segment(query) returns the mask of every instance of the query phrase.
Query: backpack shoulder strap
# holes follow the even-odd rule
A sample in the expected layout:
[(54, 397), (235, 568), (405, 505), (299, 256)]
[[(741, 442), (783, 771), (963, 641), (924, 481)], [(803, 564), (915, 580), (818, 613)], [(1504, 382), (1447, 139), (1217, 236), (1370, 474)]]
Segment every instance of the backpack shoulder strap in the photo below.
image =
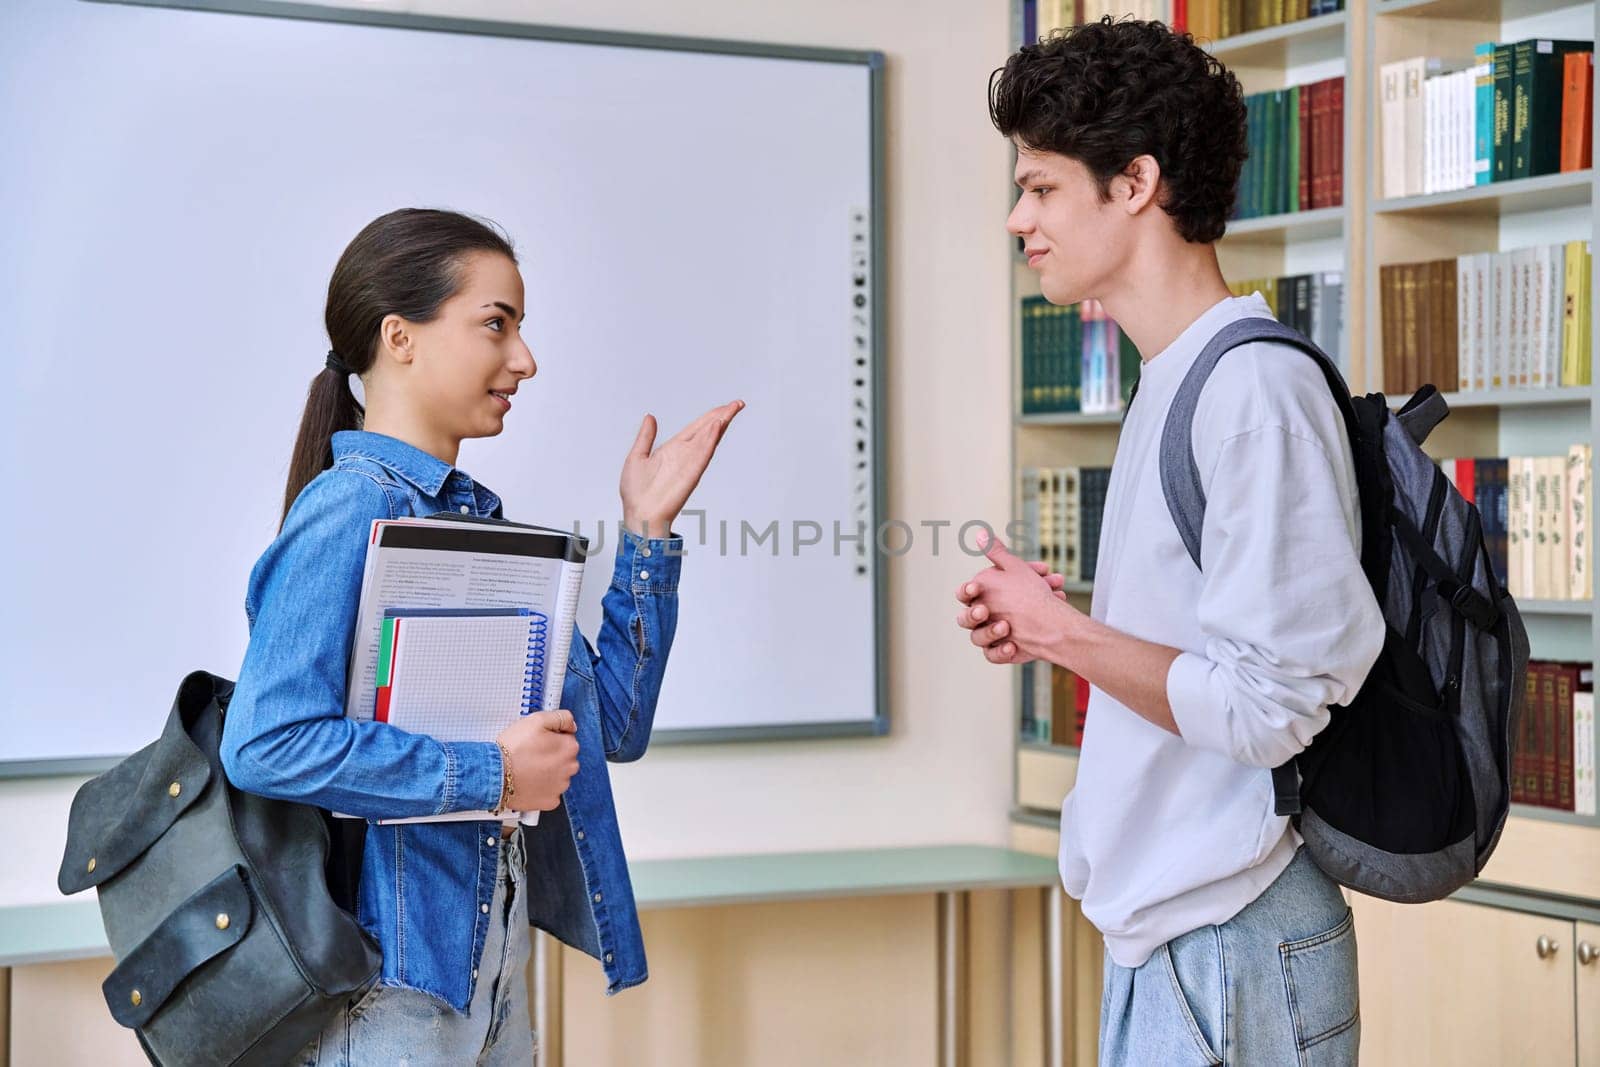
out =
[(1201, 535), (1206, 504), (1201, 478), (1192, 447), (1193, 422), (1202, 390), (1223, 354), (1243, 345), (1263, 341), (1283, 344), (1303, 352), (1319, 364), (1353, 437), (1356, 431), (1355, 414), (1347, 386), (1333, 361), (1300, 333), (1274, 319), (1253, 316), (1226, 324), (1205, 346), (1179, 386), (1163, 428), (1159, 461), (1163, 491), (1170, 513), (1195, 567), (1201, 566)]
[[(1159, 460), (1163, 492), (1171, 515), (1195, 567), (1201, 568), (1201, 538), (1206, 502), (1200, 474), (1192, 449), (1192, 429), (1200, 395), (1215, 366), (1228, 351), (1250, 342), (1267, 341), (1283, 344), (1302, 352), (1319, 363), (1354, 445), (1361, 431), (1349, 390), (1333, 361), (1300, 333), (1274, 319), (1252, 317), (1228, 323), (1205, 346), (1180, 385), (1164, 425)], [(1276, 814), (1284, 816), (1298, 815), (1301, 810), (1298, 773), (1293, 759), (1272, 770)]]

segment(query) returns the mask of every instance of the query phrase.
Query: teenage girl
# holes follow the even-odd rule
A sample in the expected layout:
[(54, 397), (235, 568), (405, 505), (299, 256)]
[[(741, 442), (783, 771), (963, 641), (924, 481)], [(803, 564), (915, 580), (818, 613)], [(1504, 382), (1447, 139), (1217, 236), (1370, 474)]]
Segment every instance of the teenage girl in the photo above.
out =
[[(381, 979), (328, 1025), (296, 1062), (319, 1067), (383, 1064), (529, 1064), (534, 1051), (525, 978), (532, 923), (600, 960), (611, 992), (645, 981), (646, 963), (605, 762), (637, 760), (646, 748), (675, 623), (682, 542), (668, 533), (742, 402), (715, 407), (657, 448), (655, 419), (647, 415), (622, 468), (623, 524), (596, 649), (585, 640), (573, 641), (561, 710), (525, 715), (491, 742), (447, 742), (344, 716), (345, 688), (371, 520), (441, 512), (500, 518), (501, 500), (455, 465), (462, 440), (499, 434), (521, 383), (535, 376), (536, 364), (520, 332), (525, 291), (511, 244), (487, 224), (450, 212), (402, 209), (372, 221), (350, 242), (330, 280), (324, 321), (333, 347), (311, 386), (291, 464), (280, 532), (251, 571), (246, 602), (251, 637), (226, 719), (221, 756), (231, 782), (241, 790), (373, 819), (477, 810), (541, 810), (536, 829), (487, 821), (344, 827), (344, 875), (337, 830), (330, 880), (383, 950)], [(352, 373), (363, 382), (365, 410), (349, 389)]]

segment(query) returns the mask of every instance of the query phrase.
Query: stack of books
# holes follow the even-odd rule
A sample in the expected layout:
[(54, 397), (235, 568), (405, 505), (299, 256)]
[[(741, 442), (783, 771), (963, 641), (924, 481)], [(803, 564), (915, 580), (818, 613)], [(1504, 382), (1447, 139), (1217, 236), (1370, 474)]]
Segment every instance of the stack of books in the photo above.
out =
[(1424, 384), (1433, 384), (1443, 392), (1589, 385), (1592, 381), (1591, 296), (1592, 255), (1587, 241), (1470, 255), (1422, 263), (1394, 264), (1379, 268), (1384, 392), (1405, 395)]
[(1022, 693), (1020, 735), (1022, 740), (1060, 745), (1081, 746), (1091, 687), (1084, 679), (1070, 671), (1045, 661), (1040, 660), (1021, 666), (1021, 683)]
[(1245, 219), (1341, 206), (1343, 199), (1344, 79), (1337, 77), (1314, 83), (1246, 96), (1249, 155), (1241, 173), (1234, 218)]
[(1029, 43), (1056, 30), (1095, 21), (1104, 16), (1118, 17), (1129, 15), (1140, 19), (1164, 22), (1177, 33), (1191, 32), (1198, 41), (1209, 42), (1344, 10), (1344, 0), (1023, 0), (1023, 40)]
[(1521, 599), (1593, 601), (1592, 552), (1588, 527), (1591, 513), (1592, 445), (1575, 443), (1565, 456), (1535, 457), (1447, 458), (1440, 461), (1441, 470), (1466, 500), (1477, 505), (1483, 525), (1485, 543), (1497, 574), (1513, 597)]
[(1026, 548), (1071, 582), (1088, 582), (1094, 579), (1104, 505), (1110, 477), (1110, 468), (1090, 467), (1062, 467), (1058, 468), (1023, 468), (1019, 478), (1019, 491)]
[(1072, 306), (1057, 306), (1042, 297), (1027, 297), (1021, 301), (1021, 409), (1023, 414), (1054, 413), (1100, 414), (1117, 412), (1124, 407), (1136, 380), (1141, 362), (1139, 352), (1095, 300)]
[(1433, 194), (1496, 182), (1585, 169), (1592, 165), (1593, 42), (1532, 39), (1511, 44), (1480, 43), (1469, 60), (1417, 56), (1385, 64), (1380, 68), (1381, 195), (1388, 198)]
[(1296, 330), (1316, 344), (1343, 369), (1343, 334), (1344, 330), (1343, 277), (1341, 272), (1322, 272), (1281, 278), (1251, 279), (1231, 282), (1228, 287), (1237, 297), (1261, 293), (1278, 320)]
[(1596, 812), (1593, 684), (1593, 664), (1532, 661), (1528, 666), (1524, 712), (1513, 744), (1511, 801), (1593, 816)]
[[(1016, 550), (1029, 557), (1041, 559), (1071, 583), (1090, 582), (1095, 576), (1105, 499), (1110, 479), (1110, 467), (1064, 467), (1060, 468), (1024, 468), (1020, 475), (1019, 493), (1024, 534)], [(1022, 703), (1020, 735), (1023, 740), (1075, 746), (1081, 744), (1089, 696), (1089, 683), (1069, 671), (1041, 660), (1021, 667)]]

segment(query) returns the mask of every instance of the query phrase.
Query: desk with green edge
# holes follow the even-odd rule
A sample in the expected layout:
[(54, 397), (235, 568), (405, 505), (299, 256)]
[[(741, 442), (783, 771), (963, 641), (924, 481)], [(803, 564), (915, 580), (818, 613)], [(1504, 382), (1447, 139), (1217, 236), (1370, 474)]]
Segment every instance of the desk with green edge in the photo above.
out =
[[(1064, 1056), (1061, 937), (1064, 910), (1055, 863), (1048, 858), (991, 846), (943, 846), (745, 855), (633, 862), (629, 867), (640, 909), (683, 908), (931, 893), (938, 898), (940, 1067), (957, 1067), (965, 1060), (966, 928), (969, 894), (977, 890), (1041, 890), (1047, 933), (1046, 995), (1047, 1063), (1059, 1066)], [(93, 899), (74, 899), (50, 904), (0, 908), (0, 968), (97, 957), (109, 953)], [(535, 938), (534, 985), (535, 1022), (542, 1049), (542, 1067), (562, 1067), (560, 945), (542, 934)]]

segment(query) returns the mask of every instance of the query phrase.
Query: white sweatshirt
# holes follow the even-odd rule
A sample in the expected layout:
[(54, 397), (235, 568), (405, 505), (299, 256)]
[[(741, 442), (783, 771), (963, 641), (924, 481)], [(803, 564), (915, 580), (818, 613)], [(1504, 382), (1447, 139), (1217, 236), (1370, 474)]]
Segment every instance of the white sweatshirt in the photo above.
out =
[(1206, 342), (1228, 321), (1271, 313), (1263, 298), (1255, 296), (1220, 301), (1143, 368), (1138, 394), (1121, 432), (1105, 508), (1091, 614), (1121, 632), (1182, 650), (1167, 677), (1167, 692), (1181, 738), (1151, 724), (1096, 687), (1092, 692), (1076, 785), (1063, 803), (1060, 869), (1065, 888), (1104, 935), (1111, 958), (1125, 967), (1138, 967), (1164, 942), (1199, 927), (1225, 922), (1258, 896), (1286, 866), (1300, 841), (1286, 818), (1275, 816), (1270, 769), (1300, 751), (1328, 721), (1328, 706), (1352, 699), (1380, 652), (1384, 623), (1359, 564), (1359, 501), (1346, 430), (1319, 368), (1304, 353), (1273, 343), (1250, 344), (1223, 356), (1202, 393), (1194, 422), (1193, 447), (1208, 503), (1202, 537), (1203, 574), (1190, 560), (1167, 508), (1159, 476), (1160, 434), (1178, 386)]

